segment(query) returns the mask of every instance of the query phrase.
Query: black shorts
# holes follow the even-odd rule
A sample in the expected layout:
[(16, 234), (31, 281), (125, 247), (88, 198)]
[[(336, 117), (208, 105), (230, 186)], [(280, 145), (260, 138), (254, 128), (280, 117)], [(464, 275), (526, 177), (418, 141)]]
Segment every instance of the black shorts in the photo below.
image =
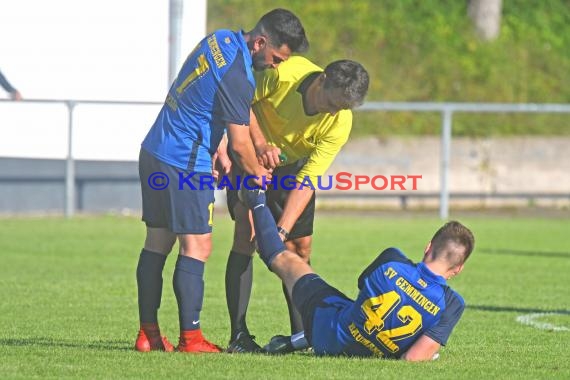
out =
[[(313, 196), (297, 220), (290, 232), (288, 240), (292, 240), (307, 236), (312, 236), (315, 210), (315, 202), (316, 196), (313, 192)], [(266, 192), (267, 200), (267, 204), (276, 222), (278, 222), (282, 215), (286, 200), (290, 192), (296, 190), (288, 190), (279, 185), (276, 189), (269, 186)], [(233, 210), (238, 201), (236, 176), (240, 175), (242, 179), (244, 175), (236, 171), (232, 170), (232, 184), (233, 189), (228, 188), (226, 191), (227, 195), (227, 204), (229, 212), (234, 221), (235, 218)], [(304, 162), (300, 160), (294, 163), (276, 168), (272, 175), (281, 179), (287, 176), (295, 176), (303, 166)], [(234, 167), (238, 167), (236, 163)]]
[[(165, 228), (177, 234), (204, 234), (212, 232), (214, 201), (214, 190), (200, 181), (211, 179), (211, 173), (194, 173), (171, 166), (159, 160), (141, 147), (139, 159), (139, 175), (142, 193), (142, 204), (143, 208), (142, 219), (149, 228)], [(181, 182), (179, 178), (182, 173), (183, 178), (193, 176), (186, 182)]]

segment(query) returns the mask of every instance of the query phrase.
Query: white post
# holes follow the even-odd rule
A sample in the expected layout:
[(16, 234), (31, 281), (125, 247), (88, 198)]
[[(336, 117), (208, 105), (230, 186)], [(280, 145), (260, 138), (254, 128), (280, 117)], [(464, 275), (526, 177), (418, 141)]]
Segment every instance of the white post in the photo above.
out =
[(183, 9), (183, 0), (169, 0), (169, 49), (168, 72), (168, 89), (170, 87), (177, 74), (178, 68), (178, 63), (180, 59), (180, 44), (182, 31)]
[(68, 147), (66, 160), (65, 183), (65, 214), (66, 218), (70, 218), (74, 215), (75, 209), (75, 171), (73, 153), (73, 111), (76, 104), (74, 101), (67, 101), (66, 105), (68, 109)]
[(441, 172), (440, 195), (440, 218), (445, 221), (449, 216), (449, 168), (451, 144), (452, 120), (452, 110), (446, 106), (441, 114), (443, 118), (442, 123), (441, 150)]

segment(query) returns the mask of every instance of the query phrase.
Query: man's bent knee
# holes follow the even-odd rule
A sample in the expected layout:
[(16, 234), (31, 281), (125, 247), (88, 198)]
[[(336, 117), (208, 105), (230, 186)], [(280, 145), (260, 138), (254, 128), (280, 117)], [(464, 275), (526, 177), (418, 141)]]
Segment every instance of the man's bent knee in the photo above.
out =
[(179, 246), (179, 254), (185, 256), (191, 257), (201, 261), (206, 262), (210, 255), (212, 250), (212, 245), (211, 232), (206, 234), (178, 234)]

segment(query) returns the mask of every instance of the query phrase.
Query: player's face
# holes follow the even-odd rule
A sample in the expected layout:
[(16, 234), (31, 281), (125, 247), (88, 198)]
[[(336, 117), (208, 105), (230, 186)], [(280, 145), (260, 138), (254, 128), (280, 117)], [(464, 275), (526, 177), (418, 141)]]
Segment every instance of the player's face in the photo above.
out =
[[(258, 71), (263, 70), (269, 68), (275, 68), (282, 62), (288, 59), (291, 54), (291, 51), (287, 45), (283, 45), (279, 48), (276, 48), (269, 44), (266, 39), (260, 39), (254, 46), (254, 52), (252, 55), (253, 64), (253, 68)], [(257, 51), (255, 48), (257, 46)]]
[(314, 108), (316, 112), (321, 113), (327, 113), (333, 116), (341, 110), (348, 108), (342, 99), (342, 91), (339, 89), (325, 89), (323, 84), (321, 84), (316, 92), (314, 100)]

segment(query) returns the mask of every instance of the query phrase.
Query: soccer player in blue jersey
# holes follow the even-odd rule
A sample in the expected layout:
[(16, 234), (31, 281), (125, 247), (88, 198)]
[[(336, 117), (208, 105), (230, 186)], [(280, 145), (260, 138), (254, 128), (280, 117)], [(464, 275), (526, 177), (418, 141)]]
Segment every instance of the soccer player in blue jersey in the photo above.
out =
[(461, 272), (474, 247), (474, 237), (470, 230), (457, 221), (448, 222), (437, 231), (426, 248), (423, 261), (415, 265), (397, 248), (387, 248), (363, 271), (358, 280), (359, 293), (356, 299), (352, 300), (325, 282), (295, 253), (287, 250), (278, 233), (276, 224), (265, 202), (264, 190), (240, 191), (241, 199), (252, 209), (254, 224), (260, 256), (267, 266), (283, 280), (291, 294), (293, 301), (303, 317), (304, 336), (290, 337), (277, 336), (264, 348), (271, 353), (284, 353), (311, 346), (317, 355), (342, 355), (364, 357), (399, 358), (411, 361), (431, 360), (436, 357), (441, 346), (445, 345), (464, 309), (464, 301), (457, 293), (447, 286), (446, 281)]
[(204, 338), (200, 328), (200, 319), (204, 290), (203, 278), (204, 266), (213, 248), (211, 239), (214, 196), (212, 181), (212, 159), (224, 134), (228, 133), (229, 147), (238, 165), (247, 173), (262, 178), (270, 178), (270, 172), (258, 163), (249, 133), (250, 110), (255, 84), (252, 68), (258, 70), (277, 66), (294, 52), (307, 50), (308, 44), (302, 24), (294, 14), (284, 9), (276, 9), (264, 15), (251, 32), (219, 30), (205, 37), (189, 55), (169, 91), (159, 115), (142, 143), (139, 161), (139, 173), (141, 182), (143, 206), (143, 220), (146, 224), (146, 238), (137, 267), (137, 279), (140, 328), (134, 348), (139, 351), (161, 350), (173, 351), (173, 346), (161, 335), (157, 317), (162, 291), (162, 272), (166, 258), (177, 239), (179, 243), (179, 253), (173, 277), (173, 285), (179, 308), (180, 335), (178, 350), (184, 352), (220, 352), (220, 348)]

